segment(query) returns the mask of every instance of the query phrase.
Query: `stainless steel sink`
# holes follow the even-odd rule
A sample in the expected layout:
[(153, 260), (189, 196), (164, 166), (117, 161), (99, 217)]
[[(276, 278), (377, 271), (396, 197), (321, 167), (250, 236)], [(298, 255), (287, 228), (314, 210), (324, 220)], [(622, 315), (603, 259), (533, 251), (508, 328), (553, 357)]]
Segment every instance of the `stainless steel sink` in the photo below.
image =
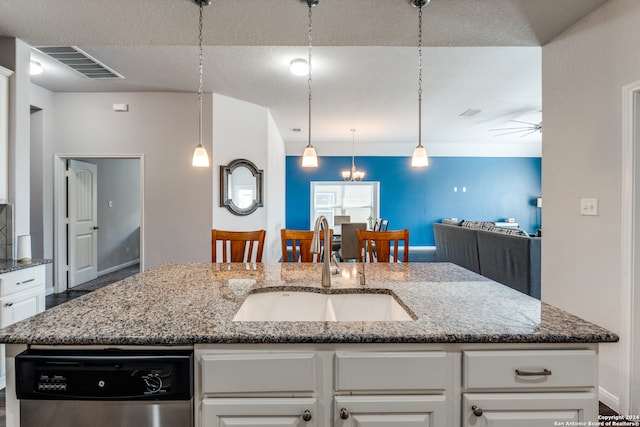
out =
[(233, 319), (235, 321), (329, 321), (333, 322), (354, 321), (412, 321), (412, 317), (393, 295), (377, 293), (331, 293), (327, 294), (303, 291), (279, 291), (255, 293), (248, 295)]

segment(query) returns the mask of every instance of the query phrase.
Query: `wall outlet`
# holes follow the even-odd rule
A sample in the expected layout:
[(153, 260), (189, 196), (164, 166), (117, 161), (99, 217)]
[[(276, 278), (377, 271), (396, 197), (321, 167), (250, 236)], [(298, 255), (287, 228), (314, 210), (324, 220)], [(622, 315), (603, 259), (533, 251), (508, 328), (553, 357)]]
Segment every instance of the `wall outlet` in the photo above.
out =
[(598, 199), (594, 198), (585, 198), (581, 199), (580, 210), (580, 215), (589, 216), (598, 216)]

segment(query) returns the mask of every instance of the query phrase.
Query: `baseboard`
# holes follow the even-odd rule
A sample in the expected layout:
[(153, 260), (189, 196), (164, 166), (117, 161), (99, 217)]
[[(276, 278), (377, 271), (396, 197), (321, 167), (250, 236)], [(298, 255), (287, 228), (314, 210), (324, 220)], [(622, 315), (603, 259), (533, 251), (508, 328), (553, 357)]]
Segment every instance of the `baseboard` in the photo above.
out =
[(620, 398), (614, 395), (603, 388), (599, 386), (599, 400), (606, 405), (620, 414)]
[(111, 273), (140, 263), (140, 259), (134, 259), (136, 260), (132, 260), (125, 263), (120, 264), (98, 272), (97, 275), (99, 277), (103, 275)]

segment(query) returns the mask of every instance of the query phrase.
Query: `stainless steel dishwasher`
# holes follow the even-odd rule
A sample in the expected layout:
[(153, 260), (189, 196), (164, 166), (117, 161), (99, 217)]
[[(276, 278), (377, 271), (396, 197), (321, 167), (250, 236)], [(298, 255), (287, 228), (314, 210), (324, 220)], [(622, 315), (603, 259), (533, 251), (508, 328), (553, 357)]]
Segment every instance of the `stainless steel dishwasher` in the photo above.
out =
[(193, 352), (188, 350), (58, 350), (30, 349), (16, 356), (16, 393), (20, 403), (20, 427), (114, 427), (188, 427), (193, 425)]

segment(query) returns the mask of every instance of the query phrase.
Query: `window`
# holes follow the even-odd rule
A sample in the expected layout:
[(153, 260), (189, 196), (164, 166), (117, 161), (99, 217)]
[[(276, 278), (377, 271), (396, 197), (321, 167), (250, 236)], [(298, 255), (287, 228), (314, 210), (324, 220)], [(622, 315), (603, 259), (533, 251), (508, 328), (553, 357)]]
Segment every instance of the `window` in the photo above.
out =
[(336, 228), (334, 222), (334, 216), (339, 215), (349, 215), (351, 222), (365, 222), (370, 223), (369, 219), (379, 217), (379, 182), (324, 182), (311, 182), (310, 221), (311, 221), (310, 228), (313, 228), (315, 220), (319, 215), (324, 215), (328, 220), (330, 227), (335, 228), (336, 235), (340, 233)]

